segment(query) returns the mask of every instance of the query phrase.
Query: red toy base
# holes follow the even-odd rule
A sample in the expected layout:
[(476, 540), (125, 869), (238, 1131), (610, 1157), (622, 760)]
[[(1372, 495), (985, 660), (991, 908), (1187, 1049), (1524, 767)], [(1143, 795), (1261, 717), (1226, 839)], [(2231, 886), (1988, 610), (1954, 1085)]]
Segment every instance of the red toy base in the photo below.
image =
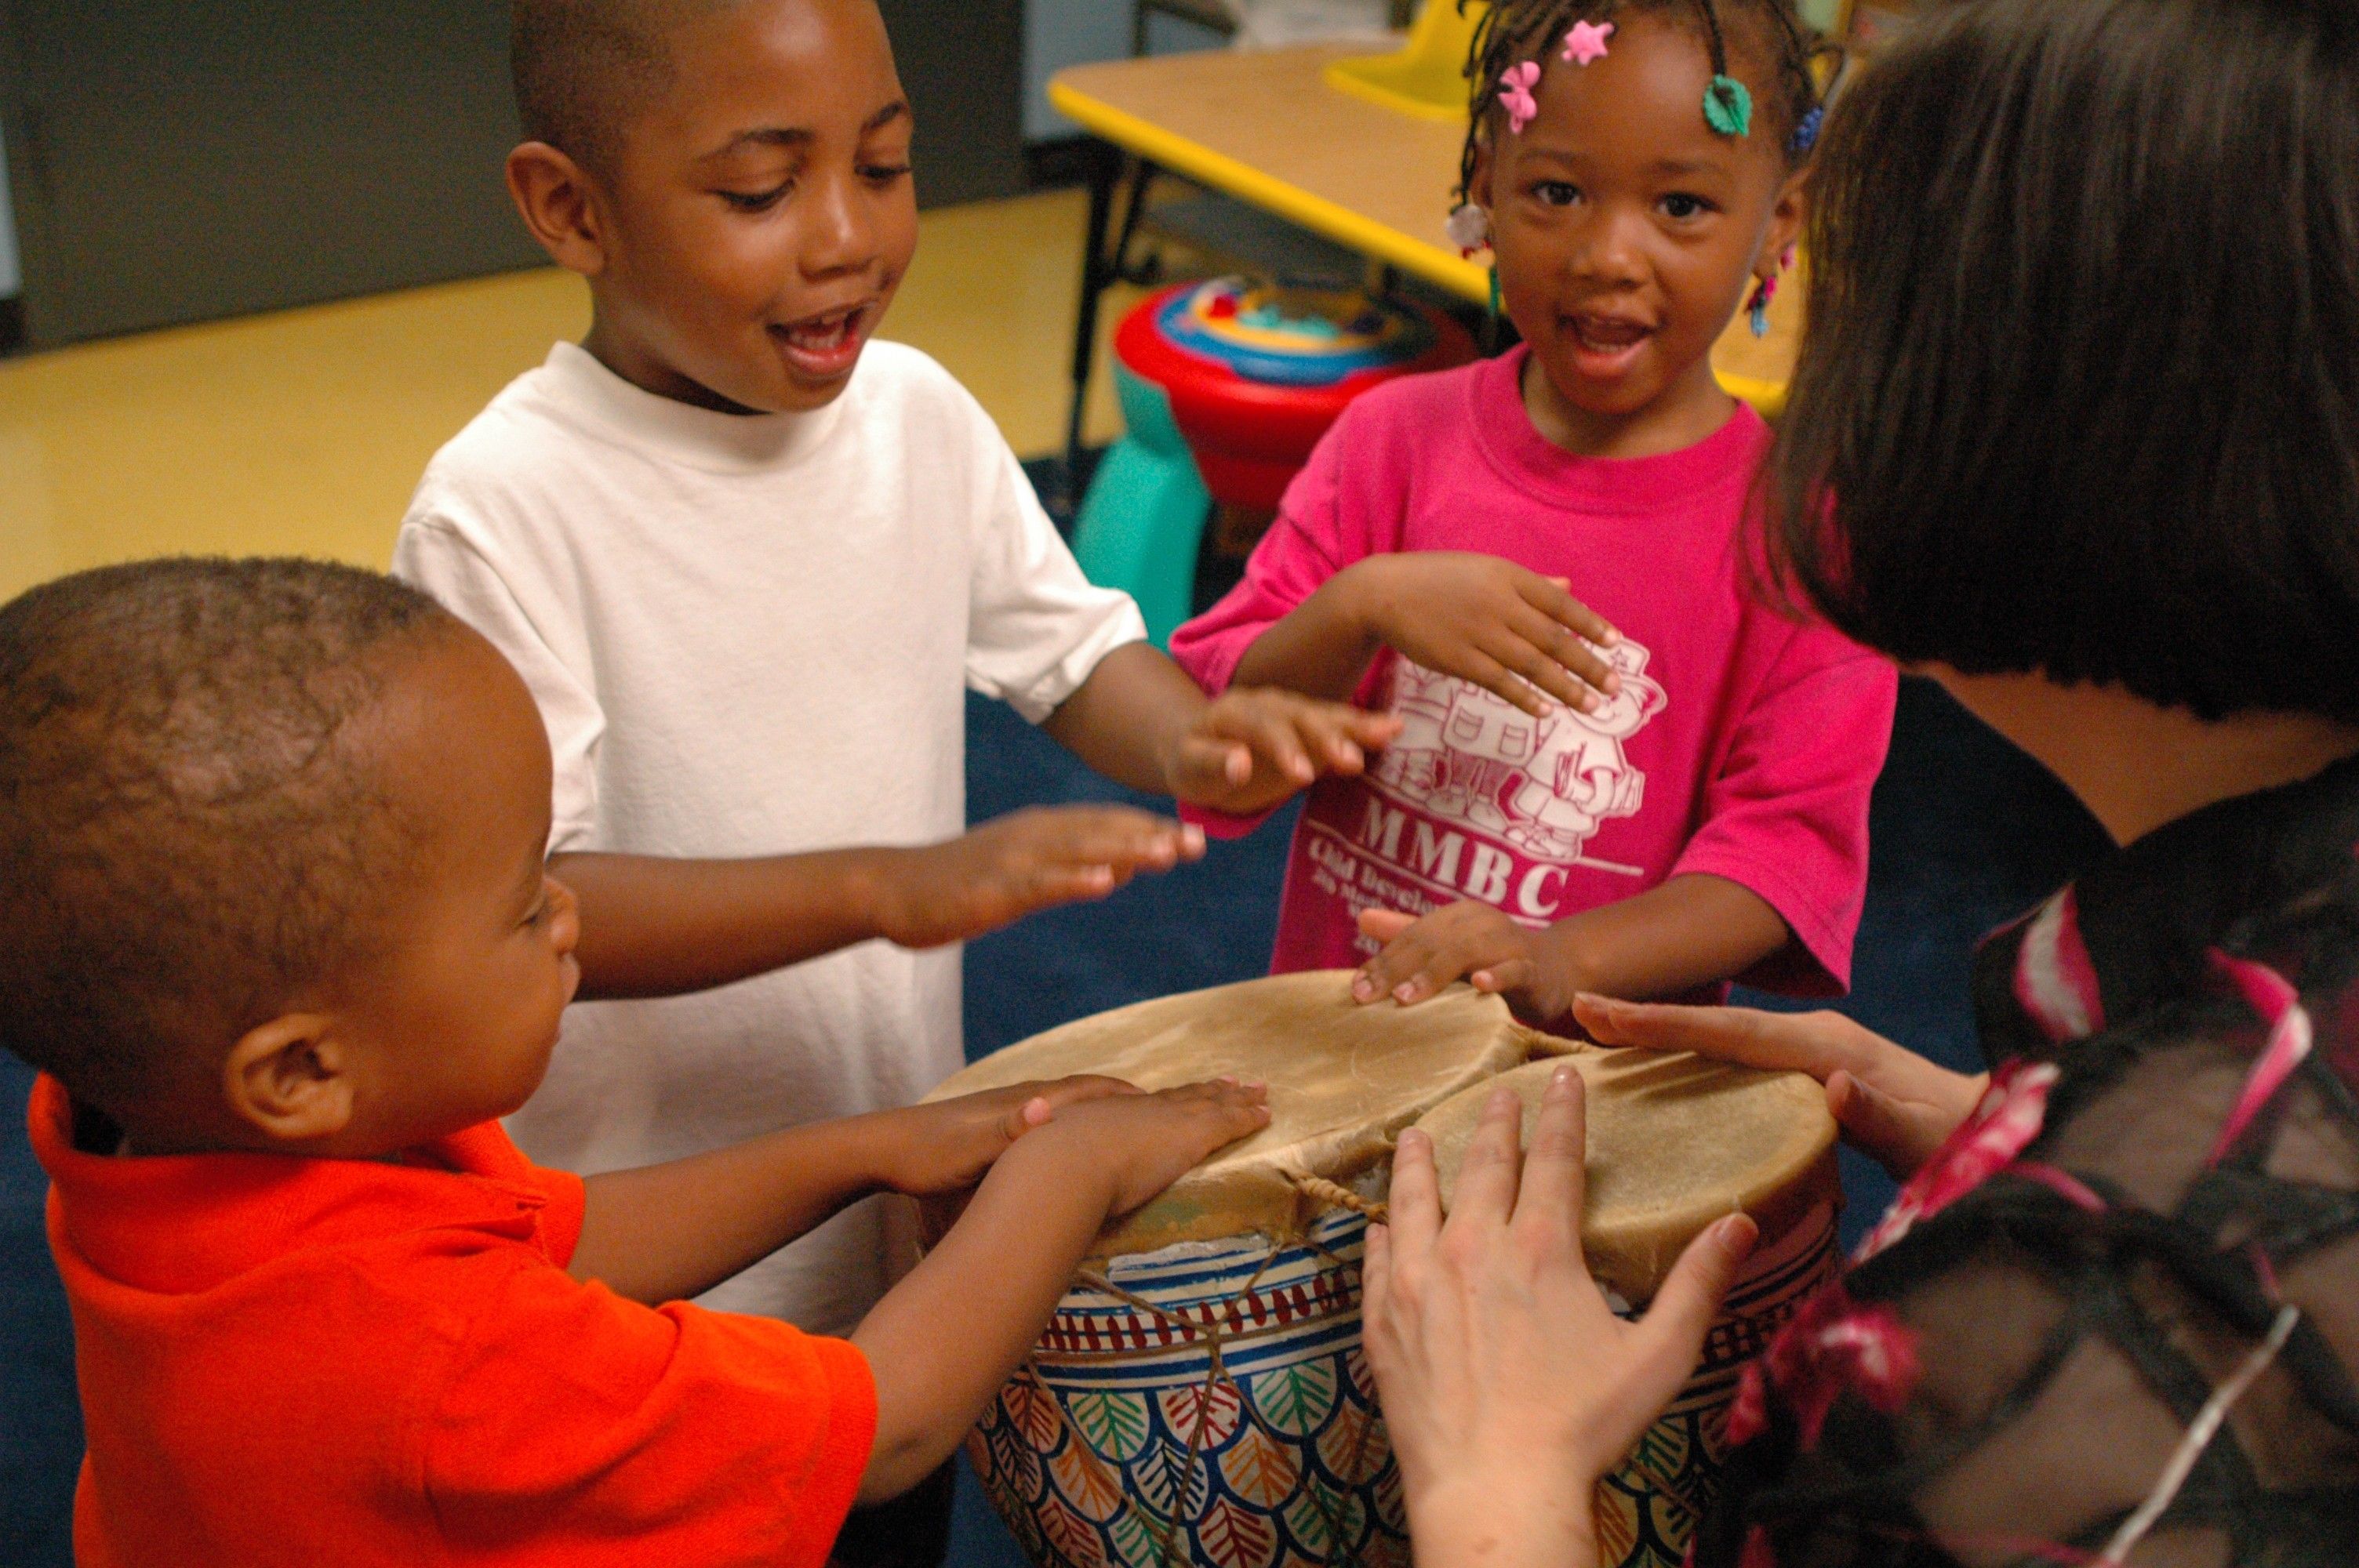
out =
[(1413, 362), (1357, 372), (1327, 386), (1283, 386), (1246, 380), (1224, 365), (1173, 344), (1158, 327), (1158, 313), (1177, 296), (1201, 287), (1190, 282), (1161, 290), (1131, 310), (1115, 333), (1115, 352), (1128, 370), (1167, 391), (1177, 424), (1191, 448), (1208, 491), (1223, 504), (1273, 509), (1320, 440), (1352, 400), (1386, 381), (1466, 363), (1476, 356), (1471, 336), (1453, 320), (1438, 311), (1421, 308), (1434, 333), (1432, 345)]

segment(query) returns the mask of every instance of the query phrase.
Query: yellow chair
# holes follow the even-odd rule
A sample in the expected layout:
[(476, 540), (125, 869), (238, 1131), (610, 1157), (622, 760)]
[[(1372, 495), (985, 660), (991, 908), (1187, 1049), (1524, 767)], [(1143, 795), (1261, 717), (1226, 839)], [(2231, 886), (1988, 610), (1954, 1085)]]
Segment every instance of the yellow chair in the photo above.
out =
[(1403, 49), (1389, 55), (1348, 58), (1330, 63), (1323, 73), (1328, 83), (1338, 90), (1413, 116), (1440, 121), (1464, 121), (1469, 110), (1469, 92), (1464, 69), (1474, 30), (1486, 6), (1479, 0), (1465, 5), (1462, 15), (1458, 0), (1428, 0)]

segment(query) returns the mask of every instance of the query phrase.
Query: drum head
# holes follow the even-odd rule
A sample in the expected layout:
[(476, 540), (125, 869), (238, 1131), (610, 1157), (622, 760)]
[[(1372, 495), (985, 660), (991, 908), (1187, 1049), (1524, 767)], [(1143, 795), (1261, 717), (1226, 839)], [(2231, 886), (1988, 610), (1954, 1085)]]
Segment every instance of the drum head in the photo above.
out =
[(1444, 1204), (1448, 1203), (1484, 1107), (1495, 1087), (1511, 1087), (1524, 1101), (1523, 1137), (1528, 1141), (1542, 1092), (1559, 1066), (1569, 1064), (1582, 1072), (1587, 1090), (1587, 1189), (1582, 1240), (1597, 1279), (1634, 1303), (1649, 1299), (1690, 1240), (1715, 1219), (1741, 1207), (1761, 1224), (1765, 1248), (1835, 1201), (1834, 1125), (1820, 1085), (1802, 1074), (1762, 1072), (1705, 1061), (1689, 1054), (1588, 1047), (1559, 1061), (1534, 1062), (1453, 1097), (1415, 1124), (1433, 1137)]
[(1256, 1136), (1212, 1157), (1158, 1199), (1103, 1232), (1093, 1251), (1102, 1257), (1147, 1251), (1177, 1241), (1211, 1239), (1257, 1231), (1277, 1237), (1297, 1236), (1319, 1206), (1306, 1202), (1292, 1178), (1307, 1174), (1346, 1185), (1388, 1161), (1395, 1134), (1447, 1098), (1527, 1059), (1539, 1037), (1516, 1024), (1503, 1001), (1460, 986), (1416, 1007), (1355, 1004), (1349, 996), (1350, 970), (1284, 975), (1149, 1001), (1079, 1021), (999, 1052), (944, 1082), (929, 1100), (1076, 1074), (1105, 1074), (1152, 1090), (1226, 1075), (1267, 1081), (1273, 1123)]

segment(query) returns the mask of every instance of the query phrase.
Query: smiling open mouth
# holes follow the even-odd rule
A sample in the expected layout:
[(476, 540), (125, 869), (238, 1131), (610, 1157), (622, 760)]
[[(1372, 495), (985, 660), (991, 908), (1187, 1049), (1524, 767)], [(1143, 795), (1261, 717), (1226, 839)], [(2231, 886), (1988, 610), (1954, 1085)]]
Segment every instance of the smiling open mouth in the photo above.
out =
[(1618, 354), (1638, 346), (1653, 334), (1654, 329), (1638, 322), (1613, 317), (1576, 315), (1565, 319), (1571, 333), (1580, 347), (1593, 353), (1607, 355)]
[(795, 364), (808, 373), (828, 378), (847, 372), (857, 360), (873, 310), (869, 305), (863, 304), (810, 317), (785, 325), (773, 325), (767, 330)]

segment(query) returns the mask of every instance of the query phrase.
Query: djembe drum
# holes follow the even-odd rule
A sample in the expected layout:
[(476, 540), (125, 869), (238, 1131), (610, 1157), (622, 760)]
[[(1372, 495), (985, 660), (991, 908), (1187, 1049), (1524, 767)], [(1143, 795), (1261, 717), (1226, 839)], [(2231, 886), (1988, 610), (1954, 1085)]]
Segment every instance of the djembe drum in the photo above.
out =
[[(1711, 1505), (1721, 1469), (1723, 1430), (1741, 1368), (1834, 1268), (1834, 1218), (1840, 1201), (1833, 1152), (1835, 1129), (1819, 1085), (1799, 1075), (1757, 1073), (1677, 1054), (1582, 1047), (1564, 1058), (1582, 1073), (1587, 1093), (1586, 1197), (1582, 1236), (1590, 1268), (1616, 1312), (1633, 1316), (1649, 1302), (1690, 1241), (1719, 1217), (1739, 1208), (1755, 1217), (1762, 1234), (1706, 1339), (1701, 1360), (1683, 1390), (1596, 1491), (1595, 1510), (1600, 1563), (1628, 1568), (1679, 1568), (1700, 1515)], [(1501, 1086), (1514, 1089), (1524, 1102), (1524, 1135), (1527, 1143), (1541, 1095), (1560, 1063), (1540, 1061), (1462, 1092), (1416, 1123), (1432, 1136), (1445, 1206), (1485, 1105)]]
[(1528, 1058), (1544, 1038), (1516, 1025), (1500, 1000), (1460, 989), (1416, 1009), (1355, 1007), (1343, 972), (1288, 975), (1151, 1001), (1076, 1022), (996, 1054), (948, 1081), (937, 1098), (1082, 1072), (1108, 1074), (1153, 1090), (1224, 1074), (1267, 1080), (1272, 1125), (1208, 1160), (1158, 1199), (1103, 1232), (1030, 1357), (984, 1414), (968, 1449), (995, 1508), (1037, 1563), (1071, 1568), (1405, 1562), (1398, 1487), (1360, 1347), (1360, 1259), (1368, 1214), (1386, 1191), (1392, 1138), (1428, 1109)]
[[(1394, 1138), (1418, 1121), (1538, 1056), (1581, 1049), (1517, 1026), (1500, 1000), (1459, 988), (1414, 1009), (1353, 1005), (1344, 972), (1289, 975), (1152, 1001), (1073, 1023), (995, 1054), (943, 1084), (934, 1098), (1089, 1071), (1155, 1089), (1226, 1074), (1268, 1081), (1272, 1125), (1201, 1164), (1157, 1200), (1103, 1231), (1030, 1357), (985, 1411), (967, 1448), (995, 1507), (1042, 1568), (1261, 1568), (1408, 1561), (1399, 1483), (1360, 1345), (1360, 1264), (1366, 1225), (1383, 1208)], [(1734, 1185), (1686, 1235), (1750, 1195), (1765, 1225), (1760, 1258), (1795, 1247), (1798, 1281), (1823, 1267), (1832, 1203), (1818, 1187), (1832, 1134), (1822, 1106), (1788, 1091), (1783, 1101), (1808, 1125), (1815, 1158), (1788, 1182)], [(1605, 1273), (1631, 1300), (1643, 1300), (1656, 1281), (1644, 1264)], [(1685, 1209), (1633, 1257), (1676, 1256)], [(1708, 1461), (1701, 1442), (1678, 1478), (1690, 1501)], [(1657, 1537), (1682, 1527), (1668, 1503), (1647, 1514)], [(1609, 1139), (1619, 1120), (1593, 1101), (1593, 1126)], [(1726, 1395), (1690, 1392), (1679, 1408), (1704, 1410)], [(1692, 1136), (1682, 1114), (1664, 1123), (1666, 1140)], [(1734, 1348), (1737, 1332), (1723, 1324), (1714, 1346)], [(1791, 1241), (1818, 1215), (1816, 1237)], [(1724, 1070), (1687, 1068), (1683, 1082)]]

